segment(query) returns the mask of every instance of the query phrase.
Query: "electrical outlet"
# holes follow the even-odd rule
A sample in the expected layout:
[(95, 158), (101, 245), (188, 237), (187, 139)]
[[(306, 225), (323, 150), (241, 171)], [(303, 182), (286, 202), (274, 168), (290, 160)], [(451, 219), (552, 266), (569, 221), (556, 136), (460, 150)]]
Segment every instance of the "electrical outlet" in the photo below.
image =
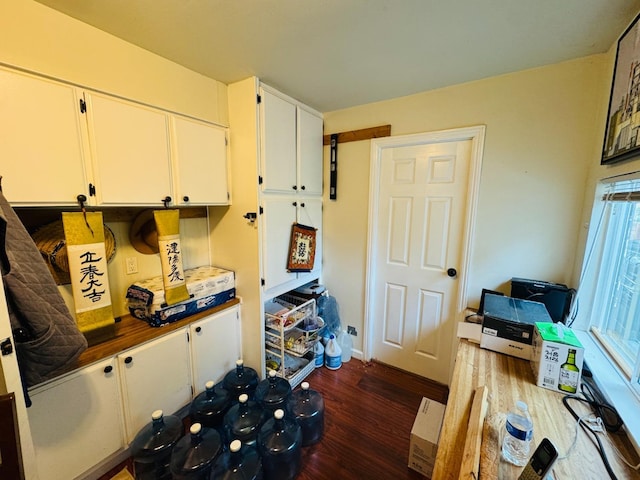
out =
[(126, 274), (134, 274), (138, 272), (138, 268), (137, 259), (136, 257), (127, 257), (126, 260)]
[(357, 332), (355, 328), (356, 327), (351, 326), (347, 326), (347, 333), (354, 336), (357, 336)]

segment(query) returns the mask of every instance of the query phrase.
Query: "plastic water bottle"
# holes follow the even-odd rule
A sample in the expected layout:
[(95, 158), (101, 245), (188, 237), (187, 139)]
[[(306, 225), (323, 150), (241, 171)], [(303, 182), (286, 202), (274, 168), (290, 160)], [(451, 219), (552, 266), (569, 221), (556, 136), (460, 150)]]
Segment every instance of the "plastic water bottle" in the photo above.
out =
[(321, 394), (309, 388), (310, 386), (308, 382), (301, 382), (301, 388), (293, 392), (288, 405), (290, 412), (293, 414), (301, 428), (302, 434), (302, 446), (305, 447), (319, 442), (323, 435), (324, 429), (324, 414), (325, 410), (323, 398)]
[(325, 347), (325, 365), (328, 369), (332, 370), (336, 370), (340, 368), (342, 364), (342, 351), (336, 339), (334, 334), (331, 334), (327, 343)]
[(131, 445), (131, 451), (134, 463), (135, 479), (140, 480), (171, 480), (170, 465), (170, 460), (173, 448), (183, 435), (183, 424), (179, 417), (173, 415), (163, 416), (163, 410), (157, 410), (152, 413), (152, 422), (148, 424), (138, 432)]
[(223, 380), (223, 386), (229, 393), (233, 399), (237, 399), (241, 394), (246, 393), (249, 397), (249, 399), (253, 399), (255, 390), (260, 380), (256, 371), (249, 367), (244, 366), (244, 362), (241, 358), (236, 361), (236, 369), (227, 372)]
[(230, 443), (228, 451), (223, 451), (222, 455), (218, 458), (215, 464), (210, 478), (217, 480), (262, 480), (263, 476), (261, 458), (255, 446), (242, 445), (241, 440), (235, 439)]
[(231, 398), (228, 392), (220, 386), (215, 386), (213, 381), (208, 381), (205, 385), (205, 391), (196, 396), (192, 402), (190, 408), (190, 415), (192, 423), (199, 423), (206, 427), (213, 428), (221, 428), (224, 416), (231, 405)]
[(342, 354), (341, 358), (343, 363), (349, 362), (351, 358), (353, 345), (352, 339), (350, 334), (345, 330), (342, 330), (338, 337), (338, 342), (342, 350)]
[(530, 454), (530, 448), (533, 435), (533, 423), (526, 403), (522, 401), (518, 401), (513, 409), (507, 414), (505, 435), (502, 446), (502, 455), (505, 460), (518, 466), (524, 466), (528, 462)]
[(268, 419), (267, 414), (259, 403), (249, 399), (247, 394), (241, 394), (238, 399), (238, 402), (229, 409), (225, 415), (223, 421), (225, 433), (227, 440), (239, 439), (244, 444), (255, 445), (259, 431), (263, 424)]
[(269, 370), (268, 378), (260, 381), (255, 391), (255, 400), (270, 414), (279, 408), (284, 408), (288, 399), (291, 395), (292, 389), (290, 383), (284, 378), (278, 377), (275, 370)]
[(285, 418), (283, 409), (279, 409), (274, 412), (273, 417), (262, 426), (258, 438), (258, 449), (262, 459), (264, 476), (264, 480), (293, 480), (300, 473), (302, 456), (301, 448), (302, 444), (302, 435), (301, 428), (293, 418)]
[(190, 426), (190, 432), (178, 441), (171, 455), (170, 468), (173, 480), (205, 480), (209, 479), (210, 473), (217, 458), (222, 452), (222, 441), (219, 432), (215, 429), (203, 427), (198, 422)]
[(315, 368), (323, 367), (324, 363), (324, 347), (321, 341), (319, 339), (314, 346), (314, 354)]

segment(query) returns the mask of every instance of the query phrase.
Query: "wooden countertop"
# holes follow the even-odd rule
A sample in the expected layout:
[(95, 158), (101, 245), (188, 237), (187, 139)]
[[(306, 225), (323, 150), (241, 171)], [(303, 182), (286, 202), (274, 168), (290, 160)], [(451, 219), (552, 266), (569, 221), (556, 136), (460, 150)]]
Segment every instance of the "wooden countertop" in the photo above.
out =
[[(563, 395), (535, 385), (534, 376), (528, 361), (484, 349), (466, 340), (460, 340), (453, 377), (441, 432), (432, 480), (458, 479), (474, 392), (477, 387), (486, 385), (489, 391), (487, 416), (484, 424), (480, 464), (480, 479), (517, 479), (523, 469), (510, 464), (503, 460), (500, 453), (502, 434), (506, 413), (517, 400), (522, 399), (528, 404), (534, 423), (534, 438), (533, 443), (536, 447), (543, 437), (548, 437), (555, 443), (561, 457), (567, 453), (574, 439), (577, 423), (562, 403)], [(590, 436), (580, 428), (575, 446), (566, 459), (558, 459), (552, 467), (556, 480), (601, 480), (609, 478), (598, 452)], [(611, 447), (611, 442), (601, 435), (610, 464), (619, 479), (639, 479), (640, 475), (623, 464)], [(625, 434), (608, 434), (622, 451), (627, 459), (635, 464), (639, 462), (638, 457)], [(587, 413), (589, 408), (574, 400), (571, 404), (580, 416)]]
[(117, 354), (153, 339), (184, 327), (194, 322), (240, 303), (240, 299), (236, 297), (225, 303), (160, 327), (153, 327), (144, 321), (128, 315), (123, 316), (120, 321), (115, 323), (115, 337), (90, 347), (82, 353), (70, 371), (80, 368), (100, 360)]

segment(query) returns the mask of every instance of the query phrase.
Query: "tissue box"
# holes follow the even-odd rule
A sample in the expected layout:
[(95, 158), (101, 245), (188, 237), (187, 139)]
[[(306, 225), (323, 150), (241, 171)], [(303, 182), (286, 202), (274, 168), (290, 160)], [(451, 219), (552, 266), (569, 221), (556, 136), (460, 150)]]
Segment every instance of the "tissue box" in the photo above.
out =
[(536, 323), (533, 342), (533, 351), (531, 363), (536, 381), (536, 385), (562, 393), (575, 393), (579, 391), (584, 355), (584, 348), (572, 330), (560, 323), (553, 324), (543, 323)]
[(427, 398), (423, 398), (412, 428), (410, 436), (410, 441), (408, 467), (428, 477), (431, 477), (435, 463), (440, 432), (444, 415), (445, 407), (443, 404), (434, 401)]
[(227, 302), (235, 297), (235, 276), (234, 272), (211, 266), (203, 266), (185, 270), (185, 278), (190, 299), (171, 305), (166, 305), (162, 277), (160, 276), (137, 282), (128, 288), (126, 298), (129, 311), (132, 316), (146, 321), (153, 326), (159, 326), (176, 321), (199, 312)]

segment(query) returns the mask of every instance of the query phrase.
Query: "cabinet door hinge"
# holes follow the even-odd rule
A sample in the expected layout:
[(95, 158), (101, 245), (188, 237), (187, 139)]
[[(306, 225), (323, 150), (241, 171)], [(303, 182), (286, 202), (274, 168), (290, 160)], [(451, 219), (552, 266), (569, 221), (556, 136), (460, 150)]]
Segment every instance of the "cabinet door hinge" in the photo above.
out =
[(264, 208), (261, 206), (259, 206), (259, 213), (261, 216), (264, 212)]
[(261, 185), (262, 185), (263, 181), (263, 177), (261, 176), (259, 176), (258, 179), (258, 184)]
[(95, 184), (94, 186), (91, 182), (89, 185), (89, 195), (91, 196), (95, 196), (96, 194)]
[(226, 135), (225, 138), (225, 146), (228, 146), (228, 139)]
[(261, 286), (264, 286), (265, 285), (265, 281), (264, 278), (261, 278)]
[(84, 99), (80, 99), (79, 101), (80, 107), (80, 112), (84, 114), (86, 111), (86, 103)]
[(186, 333), (187, 339), (188, 344), (190, 341), (190, 334), (188, 331)]
[(257, 94), (257, 104), (260, 104), (261, 102), (261, 95), (259, 94)]

